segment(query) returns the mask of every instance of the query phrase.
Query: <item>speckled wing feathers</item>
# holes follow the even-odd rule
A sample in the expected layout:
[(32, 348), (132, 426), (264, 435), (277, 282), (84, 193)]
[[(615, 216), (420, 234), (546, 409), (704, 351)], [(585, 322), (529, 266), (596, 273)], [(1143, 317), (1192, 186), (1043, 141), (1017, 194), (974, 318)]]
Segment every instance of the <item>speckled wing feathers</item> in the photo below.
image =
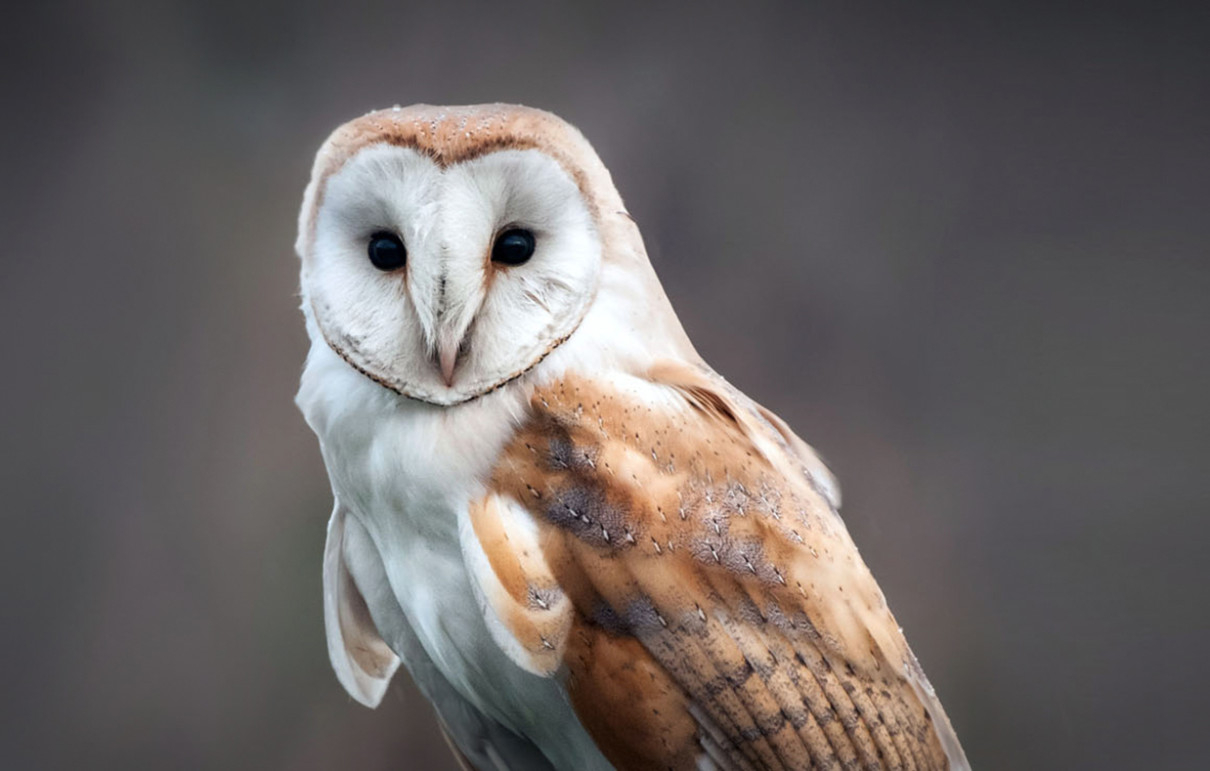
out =
[[(569, 376), (535, 392), (530, 416), (504, 451), (490, 481), (490, 494), (472, 506), (472, 521), (486, 570), (484, 601), (502, 633), (515, 643), (514, 657), (532, 671), (550, 673), (563, 664), (570, 698), (581, 720), (607, 757), (620, 768), (692, 768), (708, 759), (717, 767), (744, 769), (851, 768), (924, 769), (964, 765), (946, 718), (918, 668), (879, 590), (835, 511), (836, 486), (814, 453), (777, 420), (707, 371), (679, 364), (655, 368), (637, 391)], [(528, 512), (529, 528), (516, 523), (517, 508)]]

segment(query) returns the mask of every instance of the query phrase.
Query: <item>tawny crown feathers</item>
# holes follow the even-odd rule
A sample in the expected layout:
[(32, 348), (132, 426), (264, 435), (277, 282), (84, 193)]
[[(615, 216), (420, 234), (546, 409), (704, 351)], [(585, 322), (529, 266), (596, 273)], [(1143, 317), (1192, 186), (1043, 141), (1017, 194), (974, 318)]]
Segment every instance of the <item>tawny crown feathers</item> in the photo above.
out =
[(298, 253), (305, 254), (312, 236), (316, 211), (322, 202), (324, 181), (359, 151), (369, 146), (380, 143), (412, 148), (443, 167), (466, 161), (495, 151), (535, 149), (554, 158), (575, 181), (598, 220), (604, 212), (625, 214), (620, 198), (605, 167), (589, 143), (575, 127), (549, 112), (524, 106), (495, 103), (469, 106), (435, 106), (421, 104), (377, 110), (345, 123), (331, 134), (317, 155), (301, 216)]

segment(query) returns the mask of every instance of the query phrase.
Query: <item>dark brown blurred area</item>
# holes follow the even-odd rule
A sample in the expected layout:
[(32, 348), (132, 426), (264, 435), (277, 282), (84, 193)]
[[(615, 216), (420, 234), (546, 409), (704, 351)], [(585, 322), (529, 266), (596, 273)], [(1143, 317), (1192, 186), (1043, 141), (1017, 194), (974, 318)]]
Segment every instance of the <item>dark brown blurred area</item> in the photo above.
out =
[(11, 4), (0, 37), (3, 175), (0, 182), (3, 507), (0, 768), (453, 769), (426, 705), (403, 676), (376, 713), (348, 699), (328, 667), (321, 617), (320, 560), (331, 496), (316, 444), (291, 402), (307, 343), (296, 303), (295, 212), (318, 144), (340, 121), (392, 103), (514, 101), (550, 109), (580, 126), (609, 164), (688, 332), (715, 369), (784, 417), (828, 458), (845, 487), (845, 517), (979, 769), (1198, 768), (1205, 763), (1210, 503), (1210, 16), (1204, 6), (1065, 11), (1049, 6), (793, 5), (217, 3)]

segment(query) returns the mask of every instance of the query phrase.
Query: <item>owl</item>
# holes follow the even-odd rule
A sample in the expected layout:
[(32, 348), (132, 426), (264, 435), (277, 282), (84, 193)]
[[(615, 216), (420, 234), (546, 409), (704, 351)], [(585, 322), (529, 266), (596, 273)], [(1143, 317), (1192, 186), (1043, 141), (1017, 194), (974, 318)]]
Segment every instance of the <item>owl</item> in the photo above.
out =
[(338, 680), (356, 701), (376, 707), (401, 661), (430, 703), (460, 763), (472, 769), (966, 769), (966, 758), (945, 713), (840, 518), (838, 485), (817, 454), (780, 419), (727, 383), (700, 358), (676, 317), (606, 167), (576, 128), (541, 110), (497, 104), (468, 107), (411, 106), (369, 113), (338, 128), (319, 150), (298, 221), (302, 308), (311, 344), (296, 401), (317, 437), (335, 498), (323, 560), (323, 603), (328, 649)]

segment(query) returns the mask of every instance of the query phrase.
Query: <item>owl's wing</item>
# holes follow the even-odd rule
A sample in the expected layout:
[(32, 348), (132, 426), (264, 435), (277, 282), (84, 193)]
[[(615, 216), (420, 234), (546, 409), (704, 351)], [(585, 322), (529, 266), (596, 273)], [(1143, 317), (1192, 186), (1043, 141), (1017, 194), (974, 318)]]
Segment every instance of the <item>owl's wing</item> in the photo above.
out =
[(433, 663), (405, 617), (388, 582), (381, 558), (366, 529), (337, 502), (329, 524), (323, 571), (325, 620), (330, 658), (341, 684), (355, 700), (369, 707), (377, 707), (403, 657), (414, 680), (436, 711), (440, 728), (461, 766), (484, 771), (541, 771), (552, 768), (537, 747), (486, 715), (460, 695)]
[(668, 365), (644, 379), (617, 379), (606, 384), (572, 376), (534, 393), (531, 415), (504, 452), (484, 498), (472, 504), (463, 542), (495, 640), (521, 665), (539, 674), (565, 674), (569, 697), (582, 722), (608, 758), (620, 768), (796, 769), (801, 768), (927, 769), (967, 767), (961, 746), (835, 509), (835, 486), (814, 453), (777, 420), (707, 371)]
[[(372, 617), (365, 597), (367, 593), (378, 593), (385, 589), (385, 574), (381, 572), (378, 556), (363, 528), (347, 514), (338, 501), (329, 522), (323, 565), (324, 620), (330, 660), (340, 682), (354, 699), (366, 706), (375, 707), (379, 704), (401, 660), (383, 639)], [(355, 568), (362, 574), (355, 577)]]

